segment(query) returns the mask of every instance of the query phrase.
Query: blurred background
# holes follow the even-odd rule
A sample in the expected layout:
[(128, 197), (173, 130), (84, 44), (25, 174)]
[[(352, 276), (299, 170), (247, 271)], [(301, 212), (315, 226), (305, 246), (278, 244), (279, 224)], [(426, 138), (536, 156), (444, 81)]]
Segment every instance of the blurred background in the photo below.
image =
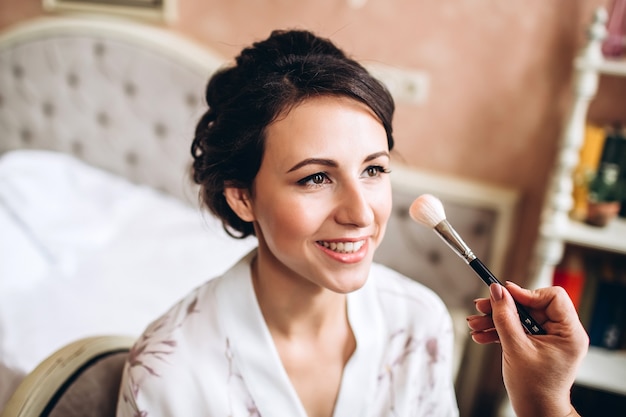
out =
[[(413, 0), (327, 0), (305, 1), (275, 0), (176, 0), (168, 3), (169, 17), (146, 22), (197, 41), (226, 58), (234, 57), (243, 46), (267, 36), (272, 29), (304, 28), (330, 38), (359, 61), (368, 64), (382, 63), (422, 74), (426, 93), (419, 103), (399, 102), (395, 122), (396, 158), (409, 166), (515, 189), (521, 196), (511, 245), (501, 278), (524, 284), (528, 281), (532, 256), (538, 233), (541, 209), (558, 148), (558, 142), (573, 95), (573, 59), (585, 42), (585, 31), (597, 6), (611, 7), (611, 0), (526, 1), (476, 0), (417, 1)], [(600, 93), (589, 109), (590, 117), (602, 124), (624, 118), (620, 111), (626, 103), (626, 82), (608, 76), (600, 82)], [(494, 349), (493, 360), (484, 367), (481, 387), (473, 411), (476, 416), (493, 416), (503, 394), (498, 355)], [(0, 31), (33, 18), (63, 12), (46, 10), (41, 0), (0, 0)]]

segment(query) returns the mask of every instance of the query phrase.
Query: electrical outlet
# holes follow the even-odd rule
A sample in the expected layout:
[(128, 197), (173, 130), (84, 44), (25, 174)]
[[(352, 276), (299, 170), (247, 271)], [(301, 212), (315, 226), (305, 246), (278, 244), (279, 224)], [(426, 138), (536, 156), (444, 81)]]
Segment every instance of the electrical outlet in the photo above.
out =
[(406, 102), (414, 104), (422, 104), (427, 101), (429, 92), (429, 77), (428, 73), (424, 71), (403, 69), (381, 64), (371, 64), (366, 66), (369, 71), (377, 78), (384, 83), (396, 101), (401, 102)]

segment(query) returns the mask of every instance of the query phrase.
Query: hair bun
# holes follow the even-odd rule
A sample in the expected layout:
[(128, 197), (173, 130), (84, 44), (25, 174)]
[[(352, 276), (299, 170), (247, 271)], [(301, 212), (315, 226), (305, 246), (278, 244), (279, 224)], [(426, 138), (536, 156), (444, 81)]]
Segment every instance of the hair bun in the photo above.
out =
[(289, 72), (289, 67), (301, 67), (305, 61), (323, 61), (329, 59), (337, 59), (345, 61), (352, 61), (328, 39), (319, 37), (311, 32), (303, 30), (274, 30), (268, 38), (262, 41), (256, 42), (241, 51), (240, 55), (235, 58), (236, 65), (222, 69), (213, 76), (208, 85), (205, 93), (206, 101), (216, 114), (221, 112), (222, 103), (231, 100), (242, 92), (254, 80), (262, 78), (271, 73), (284, 74)]
[(251, 47), (244, 49), (236, 59), (237, 65), (242, 69), (253, 69), (254, 71), (265, 70), (270, 70), (299, 61), (303, 58), (318, 55), (330, 56), (338, 58), (346, 58), (345, 54), (333, 44), (330, 40), (319, 37), (308, 31), (302, 30), (294, 30), (290, 31), (280, 30), (273, 31), (268, 39), (254, 43)]

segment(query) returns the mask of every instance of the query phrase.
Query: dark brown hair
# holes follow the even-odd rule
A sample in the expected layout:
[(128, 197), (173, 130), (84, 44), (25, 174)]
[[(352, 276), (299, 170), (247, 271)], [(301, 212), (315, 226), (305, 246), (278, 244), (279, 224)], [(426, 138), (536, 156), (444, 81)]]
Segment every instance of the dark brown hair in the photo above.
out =
[(331, 95), (351, 98), (365, 104), (376, 114), (386, 131), (389, 149), (393, 149), (392, 122), (394, 102), (386, 88), (361, 65), (347, 56), (329, 40), (319, 37), (308, 31), (290, 30), (285, 31), (273, 31), (267, 39), (242, 50), (234, 65), (220, 70), (211, 77), (206, 88), (206, 100), (209, 108), (197, 124), (191, 151), (193, 158), (193, 180), (200, 185), (200, 198), (210, 211), (221, 219), (226, 230), (231, 236), (243, 238), (255, 234), (252, 223), (243, 221), (231, 210), (223, 194), (226, 185), (250, 190), (262, 162), (266, 127), (278, 117), (308, 98)]

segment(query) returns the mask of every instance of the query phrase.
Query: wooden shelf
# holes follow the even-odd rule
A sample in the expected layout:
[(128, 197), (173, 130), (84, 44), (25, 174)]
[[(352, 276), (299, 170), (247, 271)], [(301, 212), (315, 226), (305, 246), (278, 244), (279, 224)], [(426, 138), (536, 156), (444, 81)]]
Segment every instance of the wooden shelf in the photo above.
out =
[(603, 250), (622, 254), (626, 254), (626, 219), (622, 218), (616, 218), (608, 225), (604, 227), (591, 226), (578, 221), (570, 220), (561, 230), (549, 232), (544, 232), (545, 236), (554, 235), (566, 242), (581, 246)]
[(579, 70), (590, 70), (605, 75), (617, 76), (622, 77), (626, 77), (626, 59), (618, 59), (604, 58), (595, 64), (579, 58), (575, 62), (575, 68)]
[(588, 353), (578, 371), (576, 380), (576, 384), (594, 389), (601, 390), (622, 395), (626, 395), (626, 350), (620, 350), (614, 351), (592, 346), (591, 346)]
[[(574, 99), (570, 106), (568, 117), (561, 134), (559, 149), (555, 162), (552, 184), (544, 203), (545, 213), (540, 229), (540, 241), (537, 247), (538, 266), (535, 270), (534, 282), (540, 284), (552, 282), (555, 267), (561, 262), (565, 247), (569, 244), (626, 256), (626, 218), (615, 218), (605, 227), (592, 226), (567, 217), (572, 205), (573, 174), (578, 162), (580, 148), (584, 142), (585, 126), (587, 122), (589, 106), (598, 93), (598, 86), (603, 76), (626, 77), (626, 59), (608, 58), (603, 55), (602, 45), (607, 33), (608, 14), (603, 6), (595, 10), (592, 22), (587, 31), (587, 41), (575, 60)], [(615, 351), (592, 346), (578, 371), (576, 384), (621, 395), (626, 396), (626, 350)]]

